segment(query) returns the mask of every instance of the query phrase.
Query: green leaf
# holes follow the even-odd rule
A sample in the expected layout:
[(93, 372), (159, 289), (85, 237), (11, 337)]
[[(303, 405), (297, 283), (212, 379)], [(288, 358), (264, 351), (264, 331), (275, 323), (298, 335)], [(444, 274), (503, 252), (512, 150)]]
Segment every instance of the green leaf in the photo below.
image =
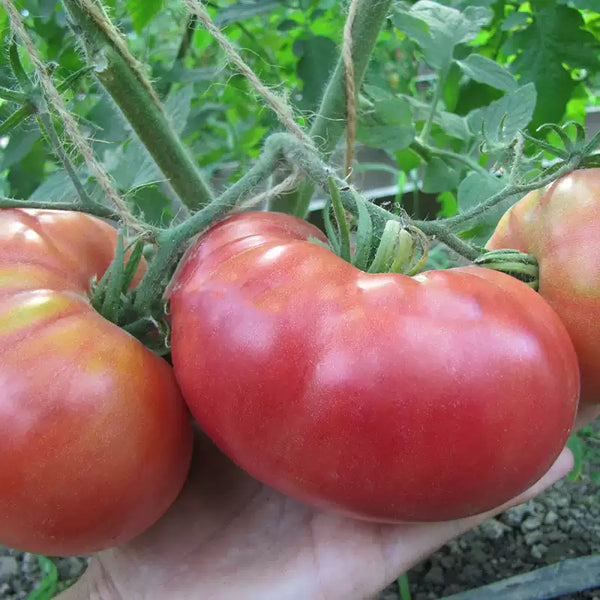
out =
[(65, 170), (60, 170), (49, 176), (29, 197), (30, 200), (41, 201), (54, 201), (58, 202), (68, 200), (73, 200), (76, 196), (76, 191), (70, 178)]
[(437, 200), (441, 207), (439, 211), (437, 216), (447, 218), (455, 215), (458, 211), (457, 201), (455, 195), (450, 191), (444, 191), (438, 195)]
[(458, 188), (458, 192), (457, 201), (460, 212), (464, 212), (481, 203), (499, 191), (504, 187), (503, 182), (498, 178), (490, 174), (487, 176), (479, 172), (470, 172), (461, 182)]
[[(442, 128), (444, 132), (451, 136), (461, 140), (467, 140), (472, 137), (466, 118), (447, 111), (437, 110), (433, 121)], [(404, 96), (412, 106), (415, 121), (422, 121), (426, 120), (431, 109), (429, 104), (416, 98)]]
[(354, 173), (374, 171), (386, 172), (392, 175), (396, 178), (399, 176), (399, 170), (391, 165), (384, 163), (371, 163), (361, 162), (354, 167), (353, 170)]
[(474, 39), (481, 28), (491, 20), (491, 13), (486, 7), (469, 6), (462, 12), (454, 8), (448, 7), (429, 0), (420, 0), (408, 10), (401, 5), (396, 7), (392, 17), (393, 24), (401, 31), (416, 41), (422, 49), (426, 62), (431, 66), (438, 69), (444, 69), (449, 65), (456, 45)]
[(408, 173), (414, 169), (418, 168), (421, 164), (421, 157), (409, 148), (407, 148), (396, 153), (396, 162), (398, 166), (404, 173)]
[(359, 141), (368, 146), (394, 152), (402, 150), (409, 146), (415, 135), (414, 127), (410, 126), (390, 125), (375, 125), (371, 126), (359, 125), (357, 132), (357, 137)]
[(449, 165), (439, 158), (434, 157), (426, 165), (423, 178), (422, 191), (426, 193), (436, 193), (455, 188), (460, 178), (460, 172)]
[(332, 39), (322, 36), (315, 36), (311, 34), (306, 38), (296, 40), (293, 45), (294, 53), (300, 57), (297, 66), (297, 75), (303, 81), (302, 94), (302, 109), (312, 109), (317, 107), (328, 79), (337, 59), (337, 48), (335, 43)]
[(589, 10), (600, 14), (600, 0), (558, 0), (558, 4), (566, 5), (567, 4), (571, 6), (580, 10)]
[(128, 11), (131, 16), (134, 28), (137, 33), (140, 33), (144, 28), (162, 8), (163, 4), (163, 0), (126, 0), (126, 6)]
[(537, 96), (535, 87), (531, 82), (486, 106), (471, 112), (467, 118), (470, 129), (474, 133), (479, 133), (483, 130), (486, 142), (493, 147), (499, 144), (503, 145), (511, 141), (519, 130), (524, 129), (531, 121), (536, 103)]
[(40, 133), (38, 129), (26, 130), (22, 128), (12, 131), (8, 144), (2, 153), (2, 160), (0, 160), (0, 171), (8, 168), (19, 162), (29, 153), (36, 141), (40, 138)]
[(512, 36), (511, 45), (502, 51), (519, 54), (512, 65), (513, 70), (520, 75), (520, 84), (531, 82), (535, 84), (539, 100), (533, 118), (533, 126), (546, 122), (558, 122), (563, 116), (568, 101), (577, 83), (565, 67), (589, 69), (597, 73), (598, 67), (598, 44), (591, 33), (584, 30), (584, 21), (582, 16), (577, 10), (562, 6), (553, 5), (537, 11), (530, 26)]
[(144, 220), (152, 225), (164, 227), (168, 225), (173, 217), (173, 211), (172, 200), (161, 191), (159, 185), (153, 185), (149, 184), (138, 188), (128, 195), (127, 200), (143, 215)]
[(473, 53), (468, 56), (465, 60), (457, 62), (465, 74), (476, 81), (489, 85), (497, 89), (508, 92), (514, 91), (518, 86), (515, 78), (505, 67), (490, 59), (482, 55)]
[(54, 597), (57, 591), (58, 579), (58, 570), (52, 560), (44, 556), (36, 556), (42, 572), (42, 579), (36, 588), (27, 596), (25, 600), (47, 600)]
[(281, 4), (280, 0), (254, 0), (251, 2), (245, 1), (241, 1), (231, 5), (220, 8), (218, 13), (214, 20), (218, 27), (222, 27), (230, 23), (246, 20), (252, 17), (270, 13), (276, 9), (280, 8)]
[(403, 97), (392, 97), (382, 100), (377, 100), (374, 104), (376, 118), (382, 123), (387, 124), (410, 125), (412, 121), (412, 112), (409, 102)]
[(569, 437), (566, 445), (572, 452), (574, 460), (574, 466), (572, 470), (567, 476), (569, 480), (574, 481), (578, 480), (581, 476), (584, 450), (583, 444), (580, 438), (575, 433)]
[(503, 31), (508, 31), (513, 28), (520, 27), (527, 25), (531, 17), (530, 13), (519, 11), (515, 11), (508, 15), (501, 24), (500, 29)]
[(392, 96), (374, 101), (374, 110), (369, 116), (368, 123), (360, 122), (356, 133), (358, 140), (370, 147), (383, 149), (392, 152), (403, 150), (411, 143), (415, 135), (415, 131), (412, 121), (412, 113), (409, 102), (403, 97)]

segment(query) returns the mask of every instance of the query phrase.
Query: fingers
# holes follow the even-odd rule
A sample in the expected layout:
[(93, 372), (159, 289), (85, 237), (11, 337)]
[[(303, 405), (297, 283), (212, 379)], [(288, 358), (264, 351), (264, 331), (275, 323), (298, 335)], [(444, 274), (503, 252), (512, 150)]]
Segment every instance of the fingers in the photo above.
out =
[(513, 506), (526, 502), (542, 492), (554, 483), (568, 474), (573, 466), (573, 457), (570, 451), (565, 448), (550, 469), (542, 478), (526, 491), (502, 505), (488, 512), (459, 520), (435, 523), (410, 524), (393, 527), (382, 531), (382, 536), (384, 540), (383, 551), (391, 567), (392, 578), (407, 570), (435, 551), (445, 543), (477, 526), (489, 518), (503, 512)]

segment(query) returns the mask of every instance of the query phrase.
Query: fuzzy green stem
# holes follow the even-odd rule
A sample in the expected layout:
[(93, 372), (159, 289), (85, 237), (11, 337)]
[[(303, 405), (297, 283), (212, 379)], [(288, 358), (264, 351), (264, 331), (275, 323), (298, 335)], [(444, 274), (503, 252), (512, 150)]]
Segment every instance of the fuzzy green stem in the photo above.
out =
[(351, 262), (350, 241), (349, 229), (346, 215), (343, 204), (341, 199), (340, 192), (333, 178), (329, 176), (328, 181), (328, 187), (332, 202), (334, 213), (340, 234), (340, 257), (348, 262)]
[[(346, 74), (343, 58), (341, 55), (332, 76), (328, 83), (316, 118), (310, 130), (310, 135), (319, 148), (324, 157), (328, 157), (333, 151), (346, 126), (347, 111), (345, 78)], [(359, 3), (352, 30), (353, 45), (352, 52), (354, 68), (354, 77), (356, 90), (360, 87), (378, 37), (392, 4), (392, 0), (363, 0)]]
[(53, 124), (52, 119), (49, 113), (45, 111), (41, 111), (38, 115), (38, 123), (43, 133), (49, 140), (54, 152), (60, 160), (72, 183), (78, 195), (81, 205), (85, 209), (94, 209), (95, 203), (89, 196), (85, 190), (74, 168), (59, 139)]
[(109, 219), (118, 220), (119, 216), (115, 211), (110, 208), (96, 203), (91, 207), (83, 207), (79, 201), (63, 201), (59, 202), (49, 201), (43, 201), (16, 199), (4, 197), (0, 197), (0, 208), (28, 208), (54, 210), (76, 211), (81, 212), (95, 216)]
[(420, 136), (424, 143), (427, 143), (440, 100), (443, 92), (443, 87), (447, 77), (449, 66), (449, 64), (442, 69), (441, 69), (439, 73), (429, 114)]
[(414, 221), (411, 223), (428, 235), (435, 238), (440, 241), (460, 255), (470, 260), (474, 260), (480, 256), (482, 250), (476, 246), (466, 242), (450, 231), (448, 227), (444, 225), (442, 221)]
[(502, 201), (512, 196), (519, 195), (523, 195), (529, 192), (543, 187), (549, 184), (577, 168), (584, 158), (581, 154), (575, 154), (558, 169), (547, 176), (536, 180), (527, 184), (514, 184), (507, 187), (493, 195), (485, 201), (469, 210), (449, 218), (437, 221), (437, 222), (453, 229), (457, 228), (466, 222), (488, 211)]
[(274, 134), (267, 140), (262, 154), (256, 163), (244, 176), (210, 204), (193, 215), (183, 223), (174, 228), (161, 232), (158, 237), (158, 250), (146, 274), (138, 287), (134, 306), (138, 311), (142, 311), (150, 306), (158, 291), (164, 284), (173, 265), (177, 260), (185, 243), (194, 236), (201, 232), (225, 214), (230, 211), (259, 185), (268, 179), (275, 169), (278, 163), (283, 157), (283, 149), (298, 142), (291, 136), (284, 134)]
[(76, 0), (62, 0), (75, 24), (73, 29), (85, 46), (89, 63), (97, 66), (96, 76), (109, 93), (178, 195), (186, 206), (192, 210), (196, 210), (208, 204), (212, 199), (212, 194), (208, 185), (172, 125), (157, 97), (152, 91), (149, 83), (138, 70), (133, 68), (131, 61), (114, 42), (106, 32), (112, 29), (110, 22), (103, 27), (98, 24), (96, 17), (89, 12)]
[(36, 112), (36, 108), (32, 105), (28, 103), (15, 111), (4, 121), (0, 125), (0, 135), (4, 135), (27, 119)]
[[(340, 55), (335, 69), (326, 87), (317, 115), (309, 133), (325, 158), (330, 156), (346, 126), (347, 114), (345, 77), (346, 72), (342, 55)], [(359, 90), (378, 37), (392, 4), (392, 0), (362, 0), (359, 4), (352, 28), (353, 47), (352, 48), (355, 88)], [(308, 212), (309, 204), (315, 189), (314, 183), (304, 180), (296, 191), (275, 200), (270, 204), (270, 209), (293, 213), (304, 218)]]
[(470, 169), (488, 177), (490, 176), (490, 172), (468, 156), (456, 153), (450, 150), (433, 147), (425, 143), (421, 139), (417, 138), (409, 145), (411, 149), (420, 156), (428, 158), (432, 156), (452, 160), (462, 164)]

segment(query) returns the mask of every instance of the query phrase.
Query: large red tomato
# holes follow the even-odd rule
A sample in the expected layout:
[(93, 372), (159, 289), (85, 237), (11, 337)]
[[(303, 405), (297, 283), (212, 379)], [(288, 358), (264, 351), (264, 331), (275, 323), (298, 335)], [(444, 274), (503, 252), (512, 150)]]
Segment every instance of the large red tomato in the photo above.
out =
[(127, 333), (100, 316), (92, 309), (87, 295), (92, 276), (101, 277), (115, 254), (116, 232), (104, 222), (78, 213), (7, 209), (0, 212), (0, 543), (43, 554), (62, 555), (86, 553), (123, 543), (151, 525), (165, 512), (180, 490), (187, 473), (192, 447), (191, 425), (170, 366)]
[(539, 292), (557, 312), (568, 330), (578, 355), (582, 378), (581, 398), (583, 402), (600, 403), (600, 169), (574, 171), (544, 189), (531, 192), (505, 213), (488, 243), (489, 249), (512, 248), (536, 255), (539, 265)]
[(371, 519), (425, 521), (451, 519), (481, 512), (503, 502), (538, 480), (565, 445), (576, 411), (580, 378), (576, 357), (564, 325), (545, 301), (523, 283), (501, 273), (475, 267), (425, 273), (414, 278), (393, 274), (365, 274), (308, 238), (324, 239), (317, 229), (289, 215), (256, 212), (234, 217), (210, 229), (186, 254), (171, 290), (173, 364), (183, 395), (200, 424), (221, 449), (250, 474), (285, 493), (320, 508)]

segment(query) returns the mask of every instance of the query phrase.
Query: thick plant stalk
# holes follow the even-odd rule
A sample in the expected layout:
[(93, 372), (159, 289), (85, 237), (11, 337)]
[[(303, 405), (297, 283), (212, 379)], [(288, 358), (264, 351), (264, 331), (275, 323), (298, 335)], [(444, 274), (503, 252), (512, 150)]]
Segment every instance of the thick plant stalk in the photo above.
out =
[[(326, 87), (317, 116), (310, 130), (310, 136), (326, 160), (331, 155), (346, 126), (347, 113), (345, 69), (343, 56), (341, 54), (335, 69)], [(354, 66), (354, 80), (356, 89), (360, 88), (380, 31), (392, 4), (392, 0), (360, 0), (357, 9), (352, 29), (352, 37), (353, 41), (352, 54)], [(307, 215), (309, 203), (315, 188), (313, 183), (305, 180), (294, 193), (275, 200), (271, 205), (271, 210), (279, 210), (296, 214), (303, 217)]]
[(121, 38), (99, 7), (90, 0), (62, 0), (75, 25), (74, 30), (84, 44), (90, 63), (96, 66), (96, 76), (112, 97), (182, 201), (189, 209), (196, 210), (208, 204), (212, 199), (210, 188), (175, 131), (150, 83), (146, 80), (127, 51)]

